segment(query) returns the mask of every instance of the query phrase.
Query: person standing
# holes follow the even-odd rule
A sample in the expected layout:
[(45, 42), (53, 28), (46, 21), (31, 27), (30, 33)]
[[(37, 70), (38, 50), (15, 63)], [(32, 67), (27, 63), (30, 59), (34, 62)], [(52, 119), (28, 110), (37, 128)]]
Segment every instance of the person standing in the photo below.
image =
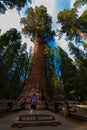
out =
[(34, 92), (30, 99), (31, 105), (31, 109), (30, 114), (36, 114), (36, 111), (38, 98)]

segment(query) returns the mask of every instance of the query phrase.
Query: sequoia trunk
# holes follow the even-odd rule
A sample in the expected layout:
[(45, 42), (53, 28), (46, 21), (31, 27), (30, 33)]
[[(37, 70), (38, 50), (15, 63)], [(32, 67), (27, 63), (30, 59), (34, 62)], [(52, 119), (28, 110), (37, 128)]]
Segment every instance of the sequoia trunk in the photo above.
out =
[(30, 70), (29, 76), (25, 84), (23, 91), (20, 96), (21, 98), (23, 97), (27, 97), (29, 98), (32, 94), (33, 93), (35, 92), (38, 96), (40, 101), (41, 100), (42, 100), (47, 97), (46, 81), (45, 71), (45, 67), (44, 54), (44, 44), (42, 43), (38, 44), (40, 43), (36, 42), (34, 47), (34, 51), (32, 59), (32, 62)]

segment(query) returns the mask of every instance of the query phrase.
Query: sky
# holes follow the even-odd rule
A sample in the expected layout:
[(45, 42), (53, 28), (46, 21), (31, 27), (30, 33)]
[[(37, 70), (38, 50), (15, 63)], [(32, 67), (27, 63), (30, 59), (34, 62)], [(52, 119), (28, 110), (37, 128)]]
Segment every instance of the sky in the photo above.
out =
[[(2, 15), (1, 13), (0, 18), (0, 29), (2, 30), (1, 33), (2, 34), (4, 33), (11, 28), (17, 28), (18, 31), (21, 31), (22, 26), (20, 24), (20, 20), (23, 16), (24, 18), (25, 12), (25, 10), (26, 8), (32, 6), (30, 7), (35, 7), (37, 4), (37, 6), (41, 5), (45, 5), (43, 6), (47, 7), (48, 12), (51, 17), (52, 15), (52, 22), (53, 20), (52, 28), (55, 29), (60, 28), (58, 27), (61, 27), (56, 24), (57, 22), (57, 14), (61, 11), (65, 9), (68, 9), (73, 8), (73, 2), (74, 4), (75, 0), (32, 0), (32, 4), (28, 3), (27, 4), (24, 9), (21, 10), (23, 11), (21, 11), (19, 16), (18, 11), (17, 13), (16, 9), (14, 9), (6, 11), (5, 15)], [(65, 35), (61, 38), (63, 39), (58, 40), (58, 37), (56, 37), (54, 43), (57, 43), (55, 44), (61, 47), (61, 48), (67, 52), (69, 51), (67, 46), (68, 44), (66, 40), (65, 42)], [(24, 38), (26, 37), (22, 36), (22, 43), (26, 42), (28, 44), (28, 48), (29, 50), (30, 46), (34, 46), (32, 42), (31, 42), (29, 38)], [(81, 9), (80, 7), (78, 14), (79, 12), (79, 16), (81, 15), (86, 8), (84, 5)]]

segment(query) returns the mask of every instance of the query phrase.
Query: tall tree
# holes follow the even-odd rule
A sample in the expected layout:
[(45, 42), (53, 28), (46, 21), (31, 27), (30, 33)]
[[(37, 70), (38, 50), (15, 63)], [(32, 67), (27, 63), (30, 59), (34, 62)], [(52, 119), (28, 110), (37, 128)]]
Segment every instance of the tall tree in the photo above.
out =
[[(28, 75), (28, 67), (27, 67), (29, 64), (28, 55), (26, 49), (27, 51), (26, 44), (22, 45), (21, 44), (21, 35), (17, 30), (13, 28), (13, 29), (8, 30), (7, 32), (0, 36), (0, 98), (5, 98), (9, 99), (9, 98), (13, 99), (18, 97), (16, 96), (18, 96), (20, 92), (23, 87), (22, 88), (23, 80), (21, 79), (27, 78), (26, 72)], [(25, 76), (26, 74), (26, 78)]]
[[(53, 37), (55, 33), (54, 32), (53, 30), (52, 32), (52, 20), (51, 16), (47, 13), (47, 8), (42, 5), (39, 7), (36, 6), (34, 10), (31, 6), (27, 11), (27, 17), (21, 19), (21, 23), (24, 24), (24, 29), (23, 27), (22, 31), (25, 35), (30, 36), (32, 40), (35, 44), (34, 52), (32, 61), (32, 65), (29, 77), (27, 82), (30, 83), (25, 86), (26, 93), (25, 91), (23, 95), (30, 96), (30, 94), (33, 88), (34, 88), (35, 91), (37, 89), (39, 92), (39, 97), (40, 99), (44, 99), (44, 96), (46, 99), (46, 82), (45, 71), (44, 54), (44, 44), (51, 40)], [(31, 81), (32, 78), (32, 83)]]
[(55, 92), (55, 75), (56, 75), (54, 63), (54, 53), (52, 49), (49, 45), (45, 45), (45, 51), (44, 49), (45, 59), (45, 64), (46, 68), (45, 66), (46, 70), (46, 74), (47, 82), (47, 86), (50, 97), (54, 96)]
[(17, 32), (17, 30), (13, 28), (14, 29), (11, 29), (2, 35), (0, 37), (0, 86), (2, 91), (0, 92), (4, 92), (0, 95), (5, 95), (7, 90), (8, 90), (9, 86), (9, 78), (11, 77), (12, 73), (11, 74), (12, 70), (12, 66), (14, 61), (14, 57), (16, 56), (16, 52), (17, 54), (19, 47), (20, 49), (21, 36), (19, 32)]
[(70, 116), (69, 111), (68, 101), (67, 103), (68, 99), (73, 99), (73, 95), (75, 94), (75, 89), (77, 85), (77, 83), (76, 85), (77, 81), (76, 74), (77, 74), (76, 67), (73, 63), (73, 62), (68, 56), (61, 48), (60, 50), (61, 62), (60, 66), (61, 70), (61, 77), (62, 83), (61, 81), (62, 85), (65, 99), (65, 106), (66, 116), (69, 117)]
[(63, 86), (65, 88), (63, 88), (65, 92), (67, 98), (72, 97), (70, 94), (70, 91), (74, 90), (75, 85), (76, 87), (75, 81), (75, 77), (74, 77), (76, 74), (76, 68), (72, 61), (65, 52), (61, 49), (60, 49), (61, 63), (60, 67), (61, 69), (61, 75)]
[(57, 17), (58, 19), (58, 23), (61, 23), (61, 27), (60, 34), (63, 35), (61, 34), (66, 33), (67, 37), (67, 39), (73, 40), (75, 37), (76, 41), (77, 41), (82, 38), (86, 41), (87, 41), (87, 36), (84, 34), (87, 34), (87, 29), (86, 31), (87, 25), (87, 20), (85, 19), (87, 19), (86, 15), (87, 11), (85, 11), (82, 15), (82, 17), (81, 15), (79, 19), (77, 13), (76, 15), (76, 10), (74, 9), (70, 9), (72, 10), (65, 10), (59, 13)]
[(69, 47), (71, 52), (74, 56), (74, 57), (78, 71), (77, 75), (79, 76), (77, 77), (79, 81), (77, 85), (77, 89), (78, 88), (76, 91), (77, 95), (79, 95), (83, 98), (86, 99), (87, 97), (86, 95), (87, 91), (87, 86), (86, 88), (87, 80), (87, 60), (82, 51), (77, 48), (75, 48), (75, 46), (71, 43), (69, 43)]

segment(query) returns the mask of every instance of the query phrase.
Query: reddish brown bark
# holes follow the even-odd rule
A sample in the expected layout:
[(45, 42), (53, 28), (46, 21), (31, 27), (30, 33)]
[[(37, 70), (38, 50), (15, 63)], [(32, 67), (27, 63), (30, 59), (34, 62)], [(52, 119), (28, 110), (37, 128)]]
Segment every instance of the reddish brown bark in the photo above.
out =
[(35, 44), (33, 56), (32, 61), (30, 72), (29, 76), (24, 87), (23, 91), (20, 96), (23, 97), (27, 97), (29, 98), (32, 94), (33, 93), (35, 92), (38, 96), (40, 101), (41, 100), (43, 99), (41, 98), (46, 98), (47, 96), (46, 82), (45, 69), (44, 53), (44, 44), (40, 43), (40, 44), (36, 42)]
[(87, 41), (87, 36), (79, 30), (77, 29), (76, 29), (80, 36), (86, 41)]

